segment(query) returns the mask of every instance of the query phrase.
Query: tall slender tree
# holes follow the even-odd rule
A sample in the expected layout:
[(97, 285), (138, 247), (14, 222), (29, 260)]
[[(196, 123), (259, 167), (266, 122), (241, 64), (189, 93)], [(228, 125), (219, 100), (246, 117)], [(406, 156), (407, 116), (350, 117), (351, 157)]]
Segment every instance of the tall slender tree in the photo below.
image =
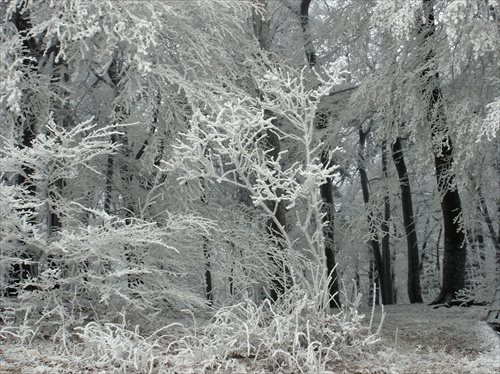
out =
[(360, 127), (358, 131), (359, 137), (358, 166), (364, 204), (368, 210), (368, 216), (367, 216), (370, 238), (370, 243), (375, 264), (375, 268), (378, 276), (378, 283), (380, 286), (380, 292), (383, 304), (393, 304), (393, 297), (392, 282), (389, 278), (391, 277), (390, 271), (386, 271), (384, 267), (384, 263), (379, 240), (378, 231), (375, 225), (376, 218), (373, 212), (369, 206), (371, 201), (370, 195), (368, 175), (366, 169), (366, 163), (365, 150), (366, 138), (370, 130), (365, 130)]
[[(267, 0), (257, 0), (258, 7), (253, 11), (253, 23), (255, 35), (258, 41), (261, 51), (264, 55), (270, 52), (271, 48), (272, 40), (270, 25), (271, 19), (268, 13), (268, 4)], [(279, 188), (276, 192), (277, 200), (267, 202), (269, 210), (273, 212), (274, 217), (269, 218), (267, 224), (267, 229), (270, 236), (275, 238), (275, 245), (279, 248), (281, 252), (285, 252), (285, 248), (283, 244), (284, 231), (287, 228), (284, 202), (279, 200), (283, 193)], [(277, 270), (276, 275), (270, 288), (270, 295), (272, 300), (276, 301), (280, 295), (282, 295), (291, 284), (290, 271), (287, 265), (283, 264), (270, 253), (270, 258)], [(279, 157), (281, 150), (280, 138), (275, 128), (267, 128), (266, 133), (266, 138), (265, 145), (267, 149), (267, 156), (274, 162), (279, 162)], [(273, 127), (278, 128), (278, 121), (270, 110), (264, 110), (265, 119), (272, 119)]]
[(389, 180), (388, 161), (388, 151), (387, 142), (383, 141), (382, 144), (381, 156), (382, 166), (382, 172), (385, 184), (383, 202), (384, 207), (383, 212), (383, 217), (381, 225), (382, 237), (381, 241), (382, 253), (382, 258), (384, 277), (386, 283), (386, 290), (387, 304), (395, 304), (395, 295), (393, 282), (392, 259), (390, 244), (390, 234), (389, 227), (391, 215), (390, 193), (387, 184)]
[[(330, 279), (329, 283), (330, 307), (340, 307), (340, 298), (338, 282), (337, 264), (335, 258), (335, 210), (334, 201), (333, 178), (329, 176), (320, 187), (320, 192), (323, 203), (322, 207), (323, 211), (323, 231), (325, 239), (325, 247), (324, 249), (326, 261), (326, 268)], [(311, 0), (301, 0), (299, 13), (304, 42), (304, 50), (309, 67), (312, 69), (316, 67), (317, 59), (312, 39), (309, 23), (309, 11)], [(325, 168), (329, 168), (331, 161), (329, 155), (329, 144), (326, 144), (324, 148), (321, 152), (321, 163)], [(327, 115), (323, 112), (318, 111), (317, 115), (316, 123), (320, 130), (328, 121)]]
[(398, 137), (392, 146), (392, 156), (398, 175), (400, 187), (401, 202), (403, 215), (403, 222), (406, 236), (408, 263), (407, 290), (410, 303), (419, 303), (423, 302), (420, 284), (420, 262), (415, 218), (413, 210), (413, 205), (411, 189), (408, 173), (404, 158), (401, 139)]
[[(33, 26), (32, 25), (29, 12), (25, 11), (26, 2), (22, 1), (18, 5), (12, 15), (11, 20), (15, 27), (22, 42), (22, 72), (24, 81), (29, 81), (32, 74), (37, 74), (44, 51), (43, 47), (30, 33)], [(17, 141), (19, 148), (32, 148), (37, 134), (36, 117), (34, 110), (36, 107), (35, 93), (28, 89), (23, 90), (23, 96), (21, 113), (16, 118), (16, 126), (15, 131), (22, 135)], [(17, 255), (20, 260), (11, 266), (9, 283), (12, 285), (7, 290), (8, 294), (14, 296), (18, 294), (18, 289), (23, 280), (38, 276), (38, 258), (28, 246), (24, 240), (20, 240), (20, 250)], [(17, 175), (17, 184), (21, 186), (25, 192), (26, 196), (31, 199), (35, 198), (37, 191), (37, 186), (34, 178), (35, 170), (28, 165), (23, 164), (22, 168)], [(20, 214), (31, 225), (36, 225), (36, 210), (32, 207), (28, 207), (20, 210)], [(29, 290), (33, 287), (28, 286)]]
[(423, 0), (423, 19), (419, 29), (421, 40), (420, 50), (422, 55), (423, 65), (421, 76), (423, 87), (423, 96), (427, 110), (427, 122), (430, 127), (434, 158), (436, 178), (441, 200), (441, 208), (443, 216), (444, 232), (443, 274), (441, 291), (431, 304), (450, 304), (454, 299), (458, 291), (465, 287), (466, 259), (466, 244), (464, 228), (461, 226), (462, 212), (461, 202), (458, 190), (454, 180), (453, 160), (453, 146), (446, 117), (443, 97), (435, 52), (436, 44), (436, 24), (434, 6), (434, 0)]

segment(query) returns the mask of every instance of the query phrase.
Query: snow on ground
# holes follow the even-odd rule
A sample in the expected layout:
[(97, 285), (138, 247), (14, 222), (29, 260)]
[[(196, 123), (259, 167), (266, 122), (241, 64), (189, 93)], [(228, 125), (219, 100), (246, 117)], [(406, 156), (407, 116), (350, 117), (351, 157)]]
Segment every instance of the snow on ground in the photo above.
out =
[[(385, 317), (379, 343), (375, 346), (370, 347), (358, 362), (351, 362), (332, 368), (330, 372), (368, 374), (381, 373), (434, 373), (438, 374), (473, 373), (483, 374), (500, 373), (500, 335), (492, 330), (485, 321), (488, 308), (478, 306), (463, 308), (456, 307), (434, 309), (426, 305), (394, 305), (384, 307)], [(28, 347), (23, 347), (18, 344), (4, 340), (0, 342), (0, 373), (36, 374), (41, 373), (111, 373), (118, 372), (109, 367), (100, 367), (95, 363), (65, 355), (63, 347), (54, 345), (51, 341), (38, 339)], [(381, 316), (381, 308), (377, 306), (372, 324), (375, 331)], [(365, 324), (370, 324), (371, 309), (364, 308), (360, 311), (366, 315)]]
[[(381, 334), (381, 345), (372, 355), (370, 363), (375, 364), (382, 369), (381, 373), (476, 373), (481, 374), (500, 373), (500, 335), (492, 330), (485, 322), (488, 308), (484, 306), (441, 308), (435, 309), (424, 304), (394, 305), (383, 307), (386, 313)], [(374, 323), (380, 319), (380, 308), (377, 308)], [(366, 309), (362, 311), (368, 316), (371, 310)]]

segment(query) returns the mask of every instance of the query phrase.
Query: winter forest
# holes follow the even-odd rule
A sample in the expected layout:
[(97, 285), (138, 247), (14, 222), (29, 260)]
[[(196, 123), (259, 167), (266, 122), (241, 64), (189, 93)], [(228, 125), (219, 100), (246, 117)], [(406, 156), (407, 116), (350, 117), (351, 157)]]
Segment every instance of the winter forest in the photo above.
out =
[[(381, 328), (393, 318), (383, 310), (399, 305), (453, 318), (490, 303), (500, 283), (500, 2), (494, 0), (6, 0), (0, 2), (0, 105), (1, 117), (0, 344), (22, 350), (28, 373), (216, 373), (372, 373), (427, 372), (381, 363), (402, 359), (381, 340)], [(463, 357), (466, 372), (487, 373), (500, 369), (491, 357), (478, 363)], [(11, 370), (6, 349), (0, 352), (0, 369)], [(29, 354), (42, 346), (36, 359)], [(428, 360), (440, 360), (439, 351)]]

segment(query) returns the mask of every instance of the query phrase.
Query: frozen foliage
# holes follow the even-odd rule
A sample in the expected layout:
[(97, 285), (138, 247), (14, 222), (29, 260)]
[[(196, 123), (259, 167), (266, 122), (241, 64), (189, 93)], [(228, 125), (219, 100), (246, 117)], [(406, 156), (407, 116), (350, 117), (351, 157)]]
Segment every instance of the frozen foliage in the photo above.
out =
[[(321, 83), (316, 89), (307, 88), (306, 69), (299, 71), (284, 67), (269, 70), (263, 77), (255, 73), (254, 82), (260, 93), (258, 98), (249, 96), (231, 97), (214, 113), (199, 110), (194, 113), (190, 128), (175, 146), (175, 152), (170, 160), (164, 164), (167, 171), (176, 173), (181, 184), (197, 181), (201, 178), (208, 183), (224, 184), (245, 190), (255, 206), (261, 210), (266, 218), (273, 221), (279, 231), (281, 246), (271, 243), (268, 251), (289, 269), (293, 282), (307, 289), (313, 282), (304, 275), (310, 261), (321, 274), (326, 269), (315, 266), (324, 263), (324, 246), (322, 228), (321, 202), (317, 194), (317, 187), (335, 172), (335, 166), (325, 166), (319, 161), (323, 144), (317, 136), (315, 118), (319, 100), (329, 93), (333, 85), (339, 82), (339, 71), (335, 70), (332, 75), (323, 79), (319, 75), (315, 78)], [(286, 210), (295, 211), (296, 225), (300, 238), (293, 237), (277, 218), (270, 202), (283, 204)], [(268, 143), (271, 136), (276, 137), (280, 143), (287, 144), (287, 149), (271, 157), (274, 148)], [(288, 149), (293, 149), (295, 154), (288, 159)]]
[(12, 139), (4, 139), (4, 146), (2, 162), (2, 172), (13, 173), (25, 167), (36, 170), (33, 178), (35, 182), (45, 185), (50, 181), (54, 181), (61, 178), (76, 179), (80, 174), (83, 168), (87, 168), (95, 172), (91, 165), (93, 160), (100, 156), (114, 154), (119, 145), (109, 142), (109, 137), (120, 133), (112, 126), (98, 128), (92, 119), (76, 125), (70, 129), (66, 129), (57, 126), (52, 117), (46, 127), (46, 133), (36, 137), (31, 147), (25, 147), (21, 148), (12, 144)]
[(138, 326), (131, 330), (127, 325), (123, 314), (123, 323), (107, 323), (102, 325), (92, 322), (81, 328), (76, 329), (76, 334), (82, 345), (77, 348), (84, 351), (77, 360), (93, 362), (97, 366), (114, 368), (122, 372), (133, 370), (141, 372), (255, 372), (268, 371), (288, 373), (326, 372), (338, 364), (360, 359), (367, 347), (377, 342), (380, 329), (372, 333), (371, 327), (361, 323), (364, 317), (358, 313), (360, 297), (356, 298), (354, 303), (332, 313), (326, 308), (318, 307), (318, 299), (296, 287), (291, 289), (275, 304), (266, 301), (259, 306), (249, 299), (217, 310), (211, 320), (199, 326), (185, 327), (178, 323), (166, 326), (149, 335), (141, 333)]
[[(450, 49), (454, 52), (456, 62), (460, 64), (466, 64), (469, 52), (476, 61), (492, 52), (498, 51), (498, 40), (499, 32), (495, 22), (497, 22), (494, 7), (486, 3), (479, 3), (475, 1), (466, 0), (460, 1), (457, 0), (449, 2), (444, 2), (438, 5), (444, 7), (443, 12), (442, 19), (445, 25), (444, 29), (446, 34)], [(459, 44), (463, 44), (462, 48), (455, 48)]]
[[(315, 2), (310, 25), (325, 22), (324, 32), (312, 32), (319, 62), (315, 69), (303, 68), (302, 37), (294, 8), (299, 2), (203, 0), (183, 1), (13, 0), (0, 4), (3, 19), (0, 41), (0, 95), (2, 180), (0, 184), (1, 244), (0, 370), (24, 370), (31, 373), (58, 372), (154, 373), (203, 372), (415, 372), (455, 370), (458, 363), (471, 372), (499, 370), (481, 339), (491, 344), (491, 335), (479, 325), (480, 312), (450, 314), (441, 319), (424, 308), (411, 310), (399, 305), (384, 330), (371, 309), (372, 318), (364, 320), (356, 285), (364, 289), (373, 275), (365, 247), (368, 230), (354, 221), (367, 219), (359, 209), (359, 189), (353, 178), (357, 153), (352, 141), (358, 126), (377, 126), (367, 147), (367, 166), (378, 159), (375, 142), (403, 136), (419, 142), (429, 134), (423, 130), (421, 69), (440, 69), (451, 131), (461, 139), (494, 139), (498, 131), (498, 101), (491, 101), (494, 84), (485, 84), (496, 50), (491, 11), (481, 5), (476, 16), (470, 2), (436, 0), (439, 29), (436, 63), (419, 64), (414, 25), (420, 23), (421, 1)], [(318, 189), (328, 178), (335, 182), (335, 243), (341, 253), (340, 276), (356, 278), (352, 292), (343, 292), (341, 309), (330, 310), (325, 258), (324, 210)], [(469, 287), (457, 296), (465, 303), (488, 299), (481, 264)], [(436, 193), (419, 186), (419, 223), (435, 214)], [(380, 184), (391, 181), (372, 175), (373, 211), (379, 221)], [(426, 229), (419, 228), (431, 251), (439, 226), (428, 220)], [(278, 277), (287, 288), (273, 304), (268, 297)], [(395, 218), (390, 220), (393, 249), (403, 242)], [(263, 26), (269, 22), (269, 34), (255, 36), (251, 16)], [(427, 172), (426, 157), (409, 152), (412, 161)], [(409, 142), (410, 151), (426, 149)], [(332, 43), (321, 43), (322, 35), (329, 35)], [(341, 178), (334, 163), (343, 163)], [(439, 270), (426, 278), (439, 279)], [(401, 251), (393, 254), (402, 264)], [(435, 319), (436, 332), (428, 328)], [(347, 75), (339, 66), (354, 71)]]
[[(284, 308), (282, 312), (277, 307), (259, 306), (250, 301), (224, 308), (208, 323), (197, 318), (197, 327), (181, 316), (177, 316), (176, 322), (165, 319), (163, 328), (149, 333), (125, 322), (123, 316), (116, 322), (98, 325), (92, 322), (77, 329), (69, 353), (61, 352), (59, 345), (47, 340), (29, 338), (34, 332), (28, 329), (11, 331), (16, 334), (24, 333), (27, 338), (24, 345), (15, 344), (5, 325), (0, 334), (2, 341), (2, 354), (0, 358), (0, 369), (7, 371), (21, 370), (32, 373), (104, 372), (109, 373), (172, 373), (219, 372), (260, 373), (277, 372), (310, 372), (331, 373), (335, 372), (401, 374), (437, 372), (447, 374), (462, 372), (474, 374), (492, 373), (500, 371), (498, 359), (499, 340), (495, 333), (485, 322), (486, 307), (432, 309), (421, 304), (388, 306), (383, 309), (385, 316), (382, 328), (375, 334), (369, 334), (369, 325), (377, 326), (383, 312), (379, 309), (361, 308), (358, 312), (347, 307), (346, 318), (309, 309), (310, 299), (299, 293), (293, 296), (303, 312), (307, 311), (319, 321), (310, 320), (300, 313), (285, 314), (287, 307), (281, 303)], [(297, 365), (293, 358), (302, 360), (308, 371), (301, 367), (292, 370), (283, 364)], [(326, 364), (325, 352), (330, 352), (332, 361)], [(309, 338), (312, 344), (310, 351), (305, 345)], [(353, 340), (349, 341), (349, 333), (357, 333)], [(371, 317), (362, 319), (359, 313), (365, 313)], [(250, 320), (262, 325), (250, 325)], [(380, 341), (373, 346), (374, 338)], [(345, 338), (341, 337), (341, 332), (346, 332)], [(248, 346), (255, 356), (248, 353)], [(278, 348), (277, 341), (284, 343)], [(223, 344), (228, 345), (227, 354)]]
[(1, 209), (8, 221), (1, 228), (1, 273), (2, 299), (9, 306), (1, 312), (20, 321), (21, 316), (34, 332), (62, 341), (64, 347), (73, 328), (94, 321), (102, 323), (114, 320), (122, 310), (153, 323), (159, 313), (183, 308), (204, 309), (202, 276), (204, 261), (202, 248), (205, 241), (221, 237), (218, 225), (194, 204), (187, 188), (177, 186), (157, 169), (158, 161), (170, 153), (169, 142), (173, 142), (179, 130), (186, 128), (192, 108), (218, 106), (218, 95), (213, 92), (213, 73), (226, 80), (239, 69), (231, 58), (223, 59), (236, 45), (252, 44), (242, 27), (245, 22), (234, 22), (236, 14), (248, 12), (249, 4), (223, 1), (198, 1), (199, 8), (183, 2), (29, 1), (6, 2), (1, 7), (3, 17), (1, 59), (2, 162)]
[(378, 0), (374, 8), (371, 23), (382, 31), (387, 31), (399, 40), (403, 41), (408, 39), (413, 28), (413, 26), (418, 17), (422, 2), (418, 0), (414, 0), (406, 1), (402, 3), (396, 0)]
[(267, 371), (287, 373), (299, 373), (326, 372), (338, 363), (358, 359), (367, 346), (375, 343), (378, 339), (378, 333), (371, 333), (370, 329), (360, 323), (364, 316), (358, 314), (359, 298), (352, 304), (332, 313), (326, 309), (318, 306), (318, 299), (306, 292), (294, 287), (281, 297), (276, 304), (271, 304), (267, 299), (263, 304), (257, 305), (251, 299), (218, 310), (210, 322), (199, 331), (191, 332), (171, 345), (172, 358), (170, 358), (173, 371), (194, 372), (198, 370), (209, 372), (256, 372)]
[[(189, 212), (163, 214), (161, 224), (134, 217), (122, 217), (109, 214), (100, 209), (88, 207), (63, 195), (53, 186), (53, 182), (63, 178), (68, 185), (88, 169), (93, 173), (100, 174), (92, 165), (96, 159), (113, 154), (118, 146), (108, 140), (116, 131), (111, 127), (97, 129), (88, 121), (68, 131), (48, 125), (51, 136), (38, 135), (30, 148), (18, 148), (6, 142), (3, 160), (6, 171), (25, 170), (21, 165), (28, 165), (38, 188), (33, 194), (26, 193), (18, 186), (10, 186), (7, 179), (1, 183), (2, 212), (8, 220), (1, 230), (2, 257), (1, 261), (2, 287), (17, 295), (19, 302), (9, 302), (3, 312), (24, 318), (24, 324), (32, 327), (33, 331), (49, 335), (65, 344), (73, 328), (89, 320), (112, 318), (123, 309), (147, 313), (151, 319), (159, 304), (164, 304), (166, 299), (180, 307), (200, 304), (199, 297), (181, 280), (188, 271), (186, 263), (180, 263), (175, 259), (181, 252), (185, 254), (196, 246), (196, 241), (187, 239), (202, 232), (208, 234), (214, 226), (212, 221)], [(37, 272), (11, 283), (12, 266), (25, 267), (34, 263), (38, 265)], [(44, 214), (57, 214), (65, 225), (54, 232), (45, 230), (47, 223), (43, 218)], [(19, 332), (19, 339), (24, 342), (26, 335)]]
[[(483, 125), (480, 130), (480, 134), (488, 139), (490, 142), (493, 138), (498, 136), (500, 129), (500, 97), (497, 97), (496, 100), (487, 105), (486, 104), (487, 113), (486, 117), (483, 122)], [(478, 142), (482, 139), (478, 138)]]
[(85, 327), (77, 328), (77, 335), (84, 345), (84, 351), (79, 359), (83, 361), (90, 360), (97, 366), (111, 367), (119, 369), (122, 372), (136, 371), (143, 372), (153, 372), (154, 367), (158, 365), (158, 353), (154, 350), (160, 347), (153, 337), (143, 337), (140, 333), (138, 325), (134, 330), (130, 330), (126, 327), (125, 316), (123, 316), (123, 323), (107, 323), (103, 326), (94, 322), (89, 323)]

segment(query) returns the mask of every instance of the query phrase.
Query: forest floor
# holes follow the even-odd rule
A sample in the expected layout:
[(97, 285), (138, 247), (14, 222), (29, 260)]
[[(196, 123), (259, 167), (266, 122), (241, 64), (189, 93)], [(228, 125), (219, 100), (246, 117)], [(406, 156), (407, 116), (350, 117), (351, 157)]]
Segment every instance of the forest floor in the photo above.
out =
[[(434, 373), (439, 374), (450, 373), (476, 373), (481, 374), (500, 373), (500, 335), (491, 328), (485, 321), (489, 306), (484, 306), (440, 308), (435, 309), (425, 304), (415, 304), (413, 305), (392, 305), (384, 307), (385, 316), (381, 333), (381, 343), (368, 359), (360, 373), (371, 373), (375, 372), (384, 373)], [(381, 315), (380, 308), (376, 308), (373, 325), (377, 325)], [(371, 310), (363, 309), (368, 319), (371, 314)]]
[[(380, 374), (385, 373), (434, 373), (438, 374), (473, 373), (483, 374), (500, 373), (500, 335), (491, 329), (485, 322), (488, 307), (483, 306), (442, 308), (434, 309), (424, 304), (418, 305), (394, 305), (384, 307), (385, 317), (379, 343), (367, 349), (358, 362), (349, 362), (331, 369), (330, 373)], [(115, 373), (111, 368), (93, 366), (91, 362), (83, 363), (77, 359), (73, 361), (72, 357), (61, 355), (61, 349), (48, 341), (36, 340), (28, 347), (2, 340), (0, 348), (0, 373), (36, 374), (67, 373)], [(381, 317), (381, 308), (376, 306), (372, 326), (376, 329)], [(365, 314), (365, 324), (370, 324), (372, 308), (362, 308), (361, 312)]]

